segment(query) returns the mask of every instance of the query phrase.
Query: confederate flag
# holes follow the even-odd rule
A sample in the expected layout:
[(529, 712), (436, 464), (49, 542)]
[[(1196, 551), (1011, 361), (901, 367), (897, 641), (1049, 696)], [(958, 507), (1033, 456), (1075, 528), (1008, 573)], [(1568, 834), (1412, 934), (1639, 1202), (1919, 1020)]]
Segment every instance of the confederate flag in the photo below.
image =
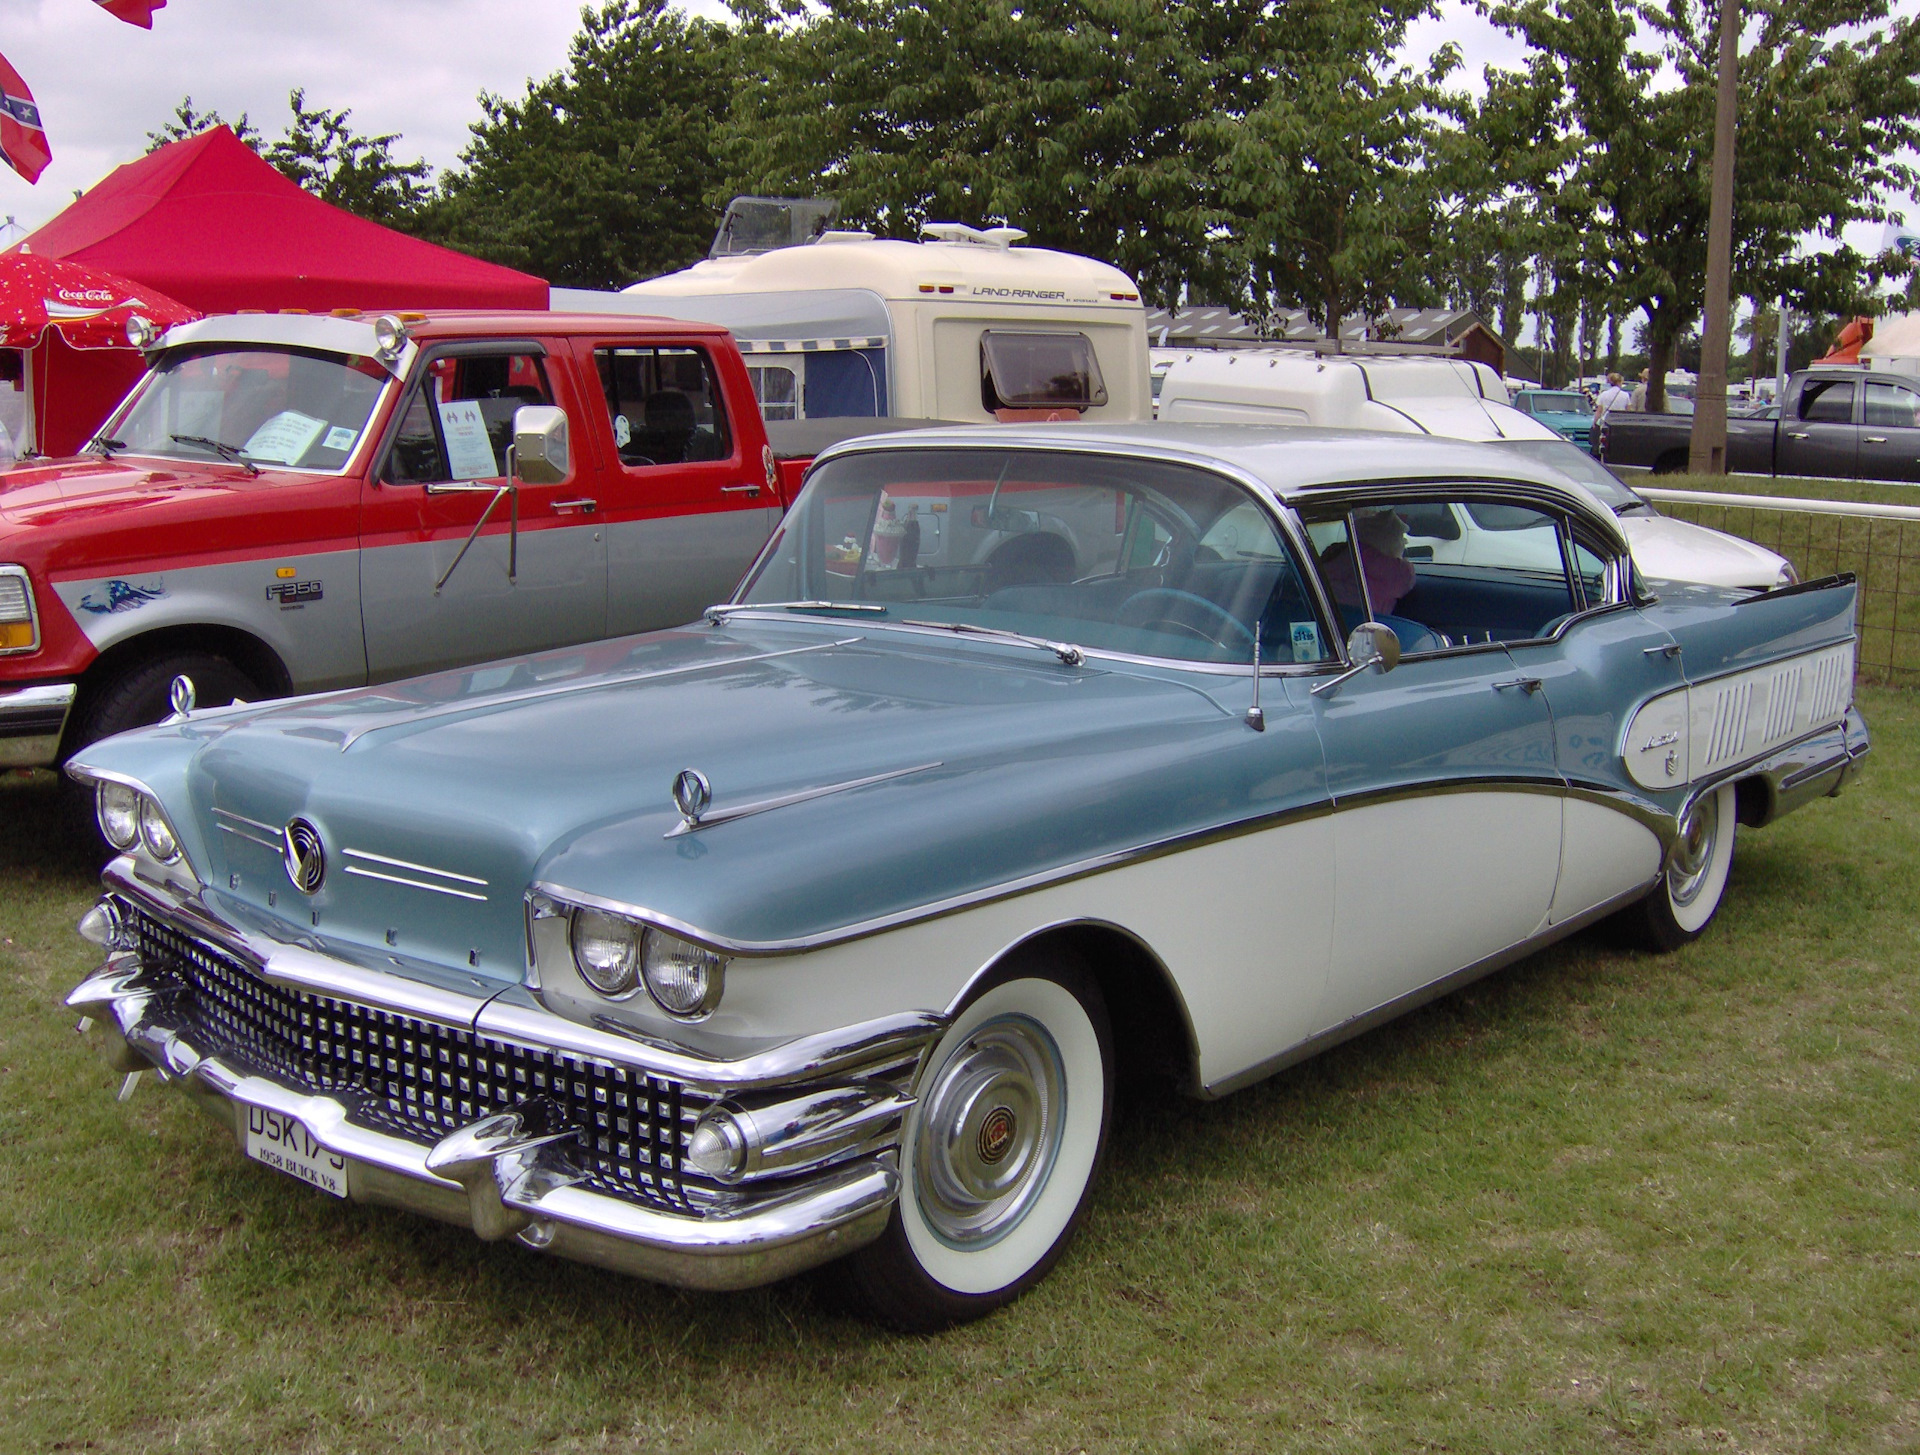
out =
[(151, 29), (153, 12), (166, 6), (167, 0), (96, 0), (97, 4), (114, 16), (128, 23)]
[(51, 151), (30, 91), (24, 81), (4, 57), (0, 57), (0, 158), (30, 183), (35, 182), (51, 160)]

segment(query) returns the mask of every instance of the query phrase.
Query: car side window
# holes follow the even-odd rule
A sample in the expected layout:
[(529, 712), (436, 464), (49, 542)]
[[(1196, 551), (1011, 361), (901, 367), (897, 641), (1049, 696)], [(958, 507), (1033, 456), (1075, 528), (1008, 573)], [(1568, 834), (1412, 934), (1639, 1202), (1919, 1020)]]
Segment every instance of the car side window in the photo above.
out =
[(1598, 602), (1605, 588), (1605, 561), (1590, 551), (1570, 575), (1562, 516), (1538, 506), (1462, 495), (1356, 504), (1338, 511), (1314, 512), (1307, 523), (1326, 592), (1340, 613), (1343, 634), (1367, 619), (1390, 626), (1406, 655), (1491, 643), (1532, 640), (1550, 636), (1566, 616)]
[(1807, 382), (1799, 400), (1799, 418), (1809, 422), (1851, 423), (1853, 410), (1854, 384), (1851, 380), (1815, 380)]
[(1920, 406), (1920, 395), (1899, 385), (1867, 380), (1865, 388), (1864, 421), (1868, 426), (1910, 428), (1917, 426), (1916, 406)]
[(683, 346), (641, 347), (609, 346), (595, 349), (595, 359), (618, 457), (624, 467), (640, 468), (727, 459), (732, 453), (730, 431), (721, 392), (711, 359), (703, 349)]
[(429, 361), (400, 419), (381, 478), (390, 483), (439, 483), (504, 476), (515, 411), (524, 405), (553, 403), (542, 358), (532, 353), (449, 355)]

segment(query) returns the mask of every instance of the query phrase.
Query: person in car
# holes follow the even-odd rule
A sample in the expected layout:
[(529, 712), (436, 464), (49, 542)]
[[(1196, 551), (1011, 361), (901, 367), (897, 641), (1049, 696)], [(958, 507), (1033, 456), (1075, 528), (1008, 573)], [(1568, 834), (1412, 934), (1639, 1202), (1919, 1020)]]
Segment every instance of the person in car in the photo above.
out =
[(1403, 558), (1408, 534), (1405, 520), (1389, 507), (1358, 514), (1355, 521), (1361, 569), (1365, 576), (1366, 595), (1363, 600), (1359, 576), (1355, 573), (1353, 553), (1342, 543), (1334, 546), (1323, 564), (1327, 584), (1337, 603), (1344, 607), (1364, 608), (1369, 600), (1376, 616), (1388, 614), (1415, 585), (1414, 567)]

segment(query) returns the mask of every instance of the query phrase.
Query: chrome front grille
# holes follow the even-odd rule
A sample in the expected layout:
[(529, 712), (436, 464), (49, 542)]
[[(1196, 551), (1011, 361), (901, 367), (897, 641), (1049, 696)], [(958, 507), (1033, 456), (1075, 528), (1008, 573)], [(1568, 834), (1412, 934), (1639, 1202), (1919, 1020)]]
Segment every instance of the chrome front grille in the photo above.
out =
[(645, 1204), (683, 1210), (729, 1199), (707, 1180), (683, 1175), (683, 1157), (694, 1123), (711, 1102), (678, 1083), (556, 1052), (493, 1040), (464, 1029), (267, 983), (228, 955), (138, 910), (132, 917), (143, 965), (174, 985), (179, 1025), (200, 1052), (231, 1059), (283, 1084), (341, 1100), (355, 1123), (423, 1144), (530, 1099), (543, 1099), (556, 1107), (561, 1123), (584, 1129), (571, 1159), (593, 1189)]

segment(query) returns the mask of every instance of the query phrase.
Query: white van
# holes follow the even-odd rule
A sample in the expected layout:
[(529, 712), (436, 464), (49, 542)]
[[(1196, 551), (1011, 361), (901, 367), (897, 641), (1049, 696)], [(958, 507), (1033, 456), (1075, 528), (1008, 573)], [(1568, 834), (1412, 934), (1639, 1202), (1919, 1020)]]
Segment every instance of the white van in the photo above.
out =
[(555, 288), (553, 308), (644, 313), (722, 324), (739, 340), (767, 421), (888, 416), (967, 422), (1018, 421), (1053, 418), (1132, 422), (1151, 418), (1145, 315), (1137, 284), (1117, 268), (1074, 254), (1019, 245), (1026, 233), (1010, 226), (983, 230), (956, 223), (928, 223), (919, 242), (879, 239), (865, 232), (826, 230), (757, 250), (727, 251), (747, 210), (805, 206), (776, 199), (735, 199), (711, 257), (687, 269), (632, 285), (617, 295)]
[[(1794, 581), (1793, 568), (1782, 556), (1737, 537), (1662, 515), (1579, 447), (1543, 423), (1513, 407), (1505, 383), (1488, 365), (1432, 356), (1317, 356), (1297, 349), (1191, 350), (1173, 360), (1159, 386), (1160, 420), (1287, 424), (1425, 434), (1500, 444), (1569, 475), (1601, 498), (1619, 517), (1641, 571), (1649, 577), (1765, 590)], [(1498, 528), (1467, 515), (1423, 537), (1409, 531), (1409, 555), (1441, 562), (1476, 539), (1482, 551), (1492, 551)], [(1543, 549), (1539, 543), (1514, 537), (1501, 557)]]

